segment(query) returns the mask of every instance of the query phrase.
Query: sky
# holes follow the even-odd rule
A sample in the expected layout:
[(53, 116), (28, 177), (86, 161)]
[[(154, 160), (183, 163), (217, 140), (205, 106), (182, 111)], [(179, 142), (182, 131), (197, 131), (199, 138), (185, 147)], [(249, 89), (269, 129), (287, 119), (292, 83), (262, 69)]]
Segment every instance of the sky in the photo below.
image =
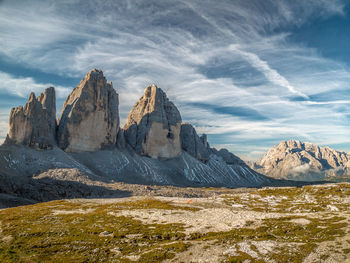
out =
[(344, 0), (117, 0), (56, 0), (36, 1), (0, 0), (0, 141), (4, 139), (8, 131), (8, 116), (12, 107), (24, 105), (31, 91), (38, 95), (47, 87), (52, 86), (56, 88), (58, 115), (66, 97), (91, 68), (102, 69), (107, 80), (112, 82), (119, 96), (119, 114), (123, 125), (132, 106), (142, 95), (145, 87), (154, 83), (165, 91), (181, 112), (182, 119), (193, 124), (199, 134), (206, 133), (210, 144), (218, 148), (226, 148), (246, 160), (258, 159), (271, 147), (283, 140), (291, 139), (311, 142), (322, 146), (326, 145), (345, 152), (350, 152), (350, 51), (350, 1)]

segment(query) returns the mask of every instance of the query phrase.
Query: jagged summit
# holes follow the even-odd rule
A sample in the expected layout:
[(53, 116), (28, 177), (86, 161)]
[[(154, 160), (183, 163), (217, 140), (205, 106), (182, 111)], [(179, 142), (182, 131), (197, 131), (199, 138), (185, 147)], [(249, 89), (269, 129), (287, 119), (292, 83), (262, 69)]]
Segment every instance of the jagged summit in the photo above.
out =
[(311, 143), (292, 140), (287, 141), (283, 141), (269, 150), (259, 161), (255, 163), (255, 169), (260, 172), (278, 178), (289, 178), (302, 180), (325, 179), (330, 178), (330, 179), (343, 176), (350, 176), (350, 155), (344, 152), (337, 151), (329, 147), (320, 147)]
[(152, 114), (154, 119), (159, 122), (163, 122), (168, 121), (170, 125), (176, 125), (177, 123), (182, 121), (180, 113), (176, 107), (167, 97), (166, 93), (160, 88), (159, 88), (154, 84), (145, 88), (143, 96), (139, 100), (133, 107), (129, 114), (125, 127), (127, 127), (135, 123), (139, 124), (142, 120), (144, 115), (148, 114)]
[(155, 158), (171, 158), (181, 155), (181, 150), (180, 133), (182, 120), (180, 113), (176, 107), (167, 97), (164, 91), (155, 85), (151, 85), (146, 88), (143, 95), (133, 107), (129, 114), (124, 128), (126, 141), (134, 148), (137, 153)]
[(119, 118), (118, 107), (119, 103), (118, 96), (111, 83), (107, 83), (102, 71), (97, 69), (93, 69), (85, 75), (77, 87), (75, 87), (64, 103), (62, 112), (58, 122), (58, 133), (57, 135), (59, 147), (70, 152), (91, 151), (95, 151), (111, 145), (115, 145), (119, 128)]
[(55, 91), (53, 87), (47, 88), (37, 99), (33, 92), (31, 93), (27, 102), (24, 107), (20, 106), (11, 110), (9, 121), (9, 132), (6, 141), (6, 143), (22, 144), (40, 149), (51, 148), (56, 144), (55, 140), (56, 134), (56, 104)]

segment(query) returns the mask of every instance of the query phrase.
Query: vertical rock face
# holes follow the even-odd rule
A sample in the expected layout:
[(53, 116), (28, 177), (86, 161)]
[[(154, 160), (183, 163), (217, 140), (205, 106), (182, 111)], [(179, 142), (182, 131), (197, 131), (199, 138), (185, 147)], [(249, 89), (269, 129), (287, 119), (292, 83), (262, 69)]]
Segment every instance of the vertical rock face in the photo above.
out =
[[(209, 152), (207, 145), (203, 144), (206, 143), (206, 138), (205, 134), (200, 137), (198, 136), (196, 131), (192, 125), (188, 123), (185, 123), (181, 125), (181, 133), (180, 133), (182, 149), (197, 159), (203, 162), (206, 162), (209, 158), (210, 153)], [(205, 140), (204, 142), (204, 137), (205, 135)]]
[(209, 144), (207, 140), (207, 135), (206, 134), (202, 134), (200, 137), (201, 142), (204, 144), (205, 148), (210, 148)]
[(115, 145), (119, 128), (118, 96), (111, 83), (107, 83), (106, 79), (101, 70), (93, 69), (88, 73), (76, 88), (71, 92), (63, 106), (63, 110), (59, 119), (58, 134), (58, 146), (68, 152), (95, 151), (106, 147), (110, 145)]
[(181, 143), (180, 138), (181, 124), (182, 120), (179, 111), (173, 103), (169, 101), (165, 93), (159, 88), (153, 85), (146, 88), (143, 95), (133, 107), (128, 116), (127, 122), (124, 127), (126, 141), (135, 149), (137, 153), (155, 158), (171, 158), (181, 154)]
[(9, 133), (7, 139), (7, 143), (23, 144), (25, 145), (42, 149), (52, 148), (55, 143), (56, 131), (56, 104), (55, 91), (53, 87), (49, 87), (43, 94), (36, 98), (34, 93), (31, 93), (27, 103), (24, 107), (20, 106), (11, 110), (9, 121)]
[(226, 149), (215, 150), (215, 148), (211, 148), (207, 140), (207, 135), (203, 134), (199, 137), (196, 132), (193, 126), (188, 123), (184, 123), (181, 127), (181, 139), (182, 149), (194, 157), (202, 162), (206, 162), (210, 159), (210, 155), (215, 155), (220, 157), (226, 164), (233, 165), (239, 165), (246, 166), (246, 164), (238, 157), (230, 152)]

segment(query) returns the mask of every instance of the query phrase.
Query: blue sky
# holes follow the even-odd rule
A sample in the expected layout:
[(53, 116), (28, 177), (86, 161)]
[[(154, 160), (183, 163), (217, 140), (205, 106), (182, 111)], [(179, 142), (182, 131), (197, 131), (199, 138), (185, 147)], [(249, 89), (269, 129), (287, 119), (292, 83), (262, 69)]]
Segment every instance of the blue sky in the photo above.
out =
[(87, 0), (35, 1), (1, 0), (0, 8), (0, 141), (5, 138), (8, 128), (8, 117), (11, 107), (23, 104), (31, 91), (39, 93), (49, 86), (56, 86), (58, 112), (60, 111), (65, 98), (90, 68), (101, 68), (120, 96), (120, 116), (123, 124), (131, 107), (138, 99), (147, 85), (154, 83), (167, 92), (168, 96), (178, 107), (184, 120), (193, 123), (199, 133), (206, 132), (212, 146), (227, 148), (245, 159), (259, 158), (265, 151), (282, 140), (296, 139), (333, 147), (339, 150), (350, 151), (350, 51), (350, 2), (345, 0), (227, 0), (213, 1), (143, 0), (93, 1)]

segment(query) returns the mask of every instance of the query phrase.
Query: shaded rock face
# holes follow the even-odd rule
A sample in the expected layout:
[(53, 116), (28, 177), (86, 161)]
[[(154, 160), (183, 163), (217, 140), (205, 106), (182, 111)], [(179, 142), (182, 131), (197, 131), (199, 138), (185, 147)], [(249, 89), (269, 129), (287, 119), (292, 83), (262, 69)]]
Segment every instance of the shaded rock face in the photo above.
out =
[(272, 148), (257, 162), (253, 164), (253, 168), (258, 171), (276, 178), (285, 178), (301, 180), (328, 179), (337, 179), (337, 177), (350, 177), (350, 155), (346, 153), (337, 151), (328, 147), (320, 147), (314, 144), (309, 143), (305, 143), (298, 141), (291, 140), (289, 141), (284, 141)]
[(24, 107), (20, 106), (11, 110), (9, 121), (9, 133), (5, 142), (7, 143), (21, 144), (36, 148), (43, 149), (52, 148), (56, 143), (55, 139), (56, 137), (56, 104), (55, 91), (52, 86), (44, 91), (37, 99), (34, 93), (31, 93), (27, 103), (26, 103)]
[(119, 103), (118, 96), (111, 83), (107, 83), (106, 79), (101, 70), (93, 69), (88, 73), (76, 88), (70, 94), (64, 104), (62, 112), (58, 122), (58, 131), (57, 138), (59, 147), (68, 152), (95, 151), (116, 144), (118, 129), (119, 131), (119, 118), (118, 107)]
[(204, 163), (206, 163), (209, 159), (211, 155), (214, 158), (218, 158), (224, 162), (229, 165), (236, 165), (247, 166), (244, 161), (224, 148), (219, 150), (210, 147), (209, 143), (207, 141), (207, 135), (203, 134), (199, 137), (196, 131), (192, 125), (188, 123), (184, 123), (181, 127), (181, 141), (182, 149), (192, 156)]
[(119, 129), (117, 136), (117, 140), (116, 147), (120, 149), (125, 149), (127, 148), (126, 139), (125, 141), (124, 131), (123, 129)]
[(181, 144), (180, 140), (181, 122), (182, 122), (180, 113), (174, 104), (170, 102), (166, 95), (161, 89), (154, 85), (153, 85), (146, 88), (143, 95), (133, 107), (128, 116), (127, 121), (124, 127), (125, 133), (125, 138), (127, 142), (137, 153), (155, 158), (172, 158), (181, 154)]
[(210, 146), (207, 140), (207, 135), (206, 134), (202, 134), (200, 137), (200, 139), (203, 144), (206, 148), (210, 148)]
[(237, 156), (227, 150), (228, 149), (223, 148), (219, 150), (217, 150), (214, 148), (210, 148), (211, 153), (221, 157), (225, 163), (229, 164), (230, 165), (241, 165), (246, 166), (245, 162), (242, 160)]
[(182, 149), (188, 153), (192, 156), (201, 161), (204, 162), (208, 161), (210, 153), (207, 147), (208, 145), (203, 143), (207, 141), (202, 138), (206, 138), (206, 136), (202, 134), (202, 137), (199, 137), (196, 131), (192, 125), (188, 123), (185, 123), (181, 125), (181, 133), (180, 133)]

